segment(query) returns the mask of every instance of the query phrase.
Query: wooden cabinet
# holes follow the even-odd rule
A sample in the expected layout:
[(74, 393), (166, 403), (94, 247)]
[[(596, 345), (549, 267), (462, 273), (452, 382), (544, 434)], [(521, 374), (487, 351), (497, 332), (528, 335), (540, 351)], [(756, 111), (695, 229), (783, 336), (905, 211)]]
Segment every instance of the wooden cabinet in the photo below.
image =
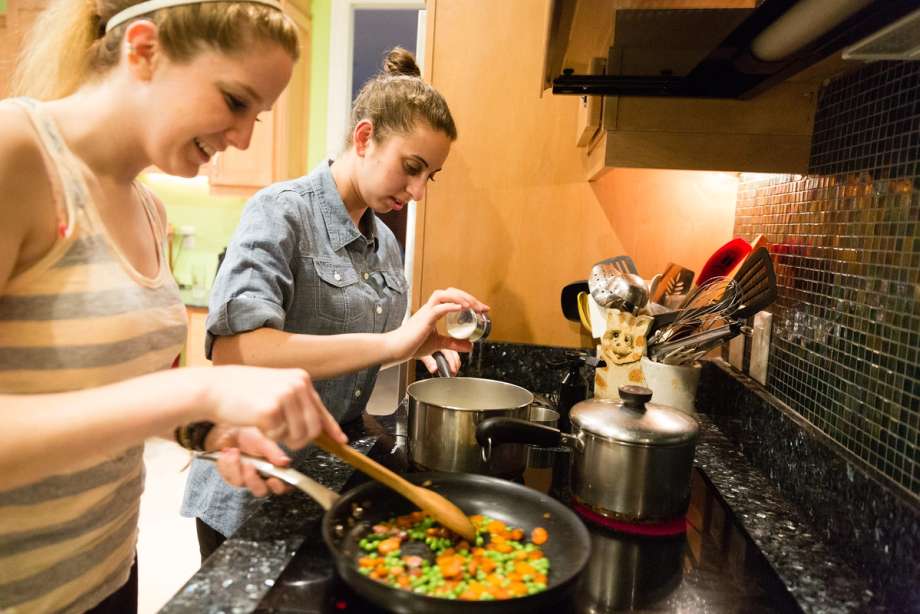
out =
[(5, 13), (0, 14), (0, 99), (7, 97), (11, 94), (10, 81), (15, 68), (16, 59), (25, 37), (38, 15), (48, 5), (48, 0), (8, 0)]
[(183, 364), (190, 367), (199, 366), (211, 366), (211, 361), (206, 358), (204, 348), (206, 328), (206, 321), (208, 313), (208, 309), (199, 307), (187, 307), (188, 321), (188, 331), (185, 349), (183, 352)]
[[(586, 136), (585, 122), (580, 122), (577, 134), (573, 136), (581, 150), (587, 178), (595, 181), (614, 168), (631, 168), (807, 173), (818, 88), (822, 80), (841, 69), (837, 60), (820, 64), (747, 100), (698, 98), (622, 96), (593, 97), (602, 101), (602, 120), (592, 136)], [(756, 2), (750, 0), (549, 0), (541, 88), (549, 88), (565, 67), (583, 75), (591, 72), (592, 65), (604, 64), (606, 74), (630, 76), (685, 75), (749, 14)]]
[(300, 41), (300, 58), (295, 65), (291, 81), (270, 112), (263, 113), (254, 128), (249, 148), (244, 151), (231, 148), (216, 155), (209, 165), (207, 172), (212, 193), (221, 194), (249, 195), (273, 182), (305, 175), (308, 170), (307, 151), (308, 141), (311, 22), (307, 0), (284, 0), (284, 11), (297, 25)]

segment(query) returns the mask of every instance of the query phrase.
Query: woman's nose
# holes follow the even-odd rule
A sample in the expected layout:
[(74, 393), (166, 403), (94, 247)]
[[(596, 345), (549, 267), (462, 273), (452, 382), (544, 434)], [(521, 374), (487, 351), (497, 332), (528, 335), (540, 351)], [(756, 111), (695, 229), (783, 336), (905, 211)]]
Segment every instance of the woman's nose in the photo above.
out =
[(407, 190), (412, 197), (416, 202), (421, 201), (424, 197), (426, 190), (427, 179), (423, 176), (419, 176), (412, 179), (407, 187)]
[(226, 139), (229, 144), (240, 150), (245, 150), (250, 146), (255, 123), (255, 118), (246, 117), (248, 118), (240, 118), (226, 133)]

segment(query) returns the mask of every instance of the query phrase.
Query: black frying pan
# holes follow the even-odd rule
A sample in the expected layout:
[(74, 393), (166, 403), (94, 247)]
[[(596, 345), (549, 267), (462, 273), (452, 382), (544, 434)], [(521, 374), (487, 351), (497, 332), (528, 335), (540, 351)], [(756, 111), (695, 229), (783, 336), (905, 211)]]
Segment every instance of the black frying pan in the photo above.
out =
[[(358, 542), (373, 524), (417, 510), (416, 506), (395, 492), (376, 482), (368, 482), (349, 491), (339, 498), (326, 513), (322, 522), (323, 537), (333, 556), (338, 573), (348, 585), (368, 600), (395, 612), (457, 613), (528, 612), (542, 611), (572, 595), (576, 587), (576, 579), (586, 564), (590, 553), (590, 538), (587, 530), (576, 514), (558, 501), (542, 493), (518, 484), (487, 476), (457, 473), (420, 473), (403, 476), (417, 485), (431, 480), (426, 486), (448, 498), (469, 515), (482, 514), (528, 531), (540, 525), (549, 531), (549, 540), (542, 547), (550, 562), (549, 583), (545, 592), (506, 600), (486, 601), (456, 601), (417, 594), (387, 586), (359, 573), (355, 565), (359, 554)], [(360, 520), (355, 518), (353, 512), (356, 506), (361, 508)]]
[[(409, 481), (429, 488), (448, 498), (468, 515), (482, 514), (528, 532), (539, 526), (548, 530), (549, 538), (542, 548), (550, 562), (547, 590), (533, 595), (494, 601), (461, 601), (426, 596), (391, 587), (364, 576), (357, 571), (358, 542), (376, 523), (417, 510), (416, 506), (394, 491), (375, 481), (368, 482), (352, 489), (340, 496), (293, 469), (276, 467), (263, 459), (240, 455), (243, 460), (254, 465), (261, 473), (275, 477), (304, 491), (326, 509), (322, 522), (322, 535), (333, 557), (337, 571), (346, 584), (369, 601), (394, 612), (477, 613), (540, 612), (573, 595), (579, 574), (587, 564), (591, 543), (588, 531), (575, 513), (558, 501), (540, 492), (515, 483), (488, 476), (460, 473), (415, 473), (403, 476)], [(198, 453), (197, 458), (217, 461), (219, 453)]]

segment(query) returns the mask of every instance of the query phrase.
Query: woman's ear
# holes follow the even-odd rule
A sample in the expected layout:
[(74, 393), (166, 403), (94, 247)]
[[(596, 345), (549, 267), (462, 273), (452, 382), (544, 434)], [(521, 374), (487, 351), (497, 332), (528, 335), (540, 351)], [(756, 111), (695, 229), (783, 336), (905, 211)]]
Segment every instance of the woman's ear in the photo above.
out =
[(159, 53), (158, 36), (158, 28), (151, 20), (139, 20), (132, 23), (127, 27), (124, 38), (124, 57), (129, 70), (140, 80), (146, 81), (151, 80)]
[(356, 124), (353, 133), (353, 141), (357, 155), (363, 158), (373, 139), (373, 123), (368, 119), (363, 119)]

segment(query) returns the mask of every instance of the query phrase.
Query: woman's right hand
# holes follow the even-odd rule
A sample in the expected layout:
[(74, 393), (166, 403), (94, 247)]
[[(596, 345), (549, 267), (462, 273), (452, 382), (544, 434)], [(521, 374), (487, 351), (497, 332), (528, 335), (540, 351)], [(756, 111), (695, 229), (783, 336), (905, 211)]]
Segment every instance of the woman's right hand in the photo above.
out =
[(218, 366), (204, 369), (195, 369), (197, 375), (205, 377), (205, 404), (210, 410), (211, 419), (214, 423), (257, 427), (269, 438), (282, 442), (291, 449), (301, 448), (324, 432), (334, 440), (345, 444), (347, 438), (326, 408), (312, 384), (309, 374), (302, 369), (278, 369), (243, 366)]

